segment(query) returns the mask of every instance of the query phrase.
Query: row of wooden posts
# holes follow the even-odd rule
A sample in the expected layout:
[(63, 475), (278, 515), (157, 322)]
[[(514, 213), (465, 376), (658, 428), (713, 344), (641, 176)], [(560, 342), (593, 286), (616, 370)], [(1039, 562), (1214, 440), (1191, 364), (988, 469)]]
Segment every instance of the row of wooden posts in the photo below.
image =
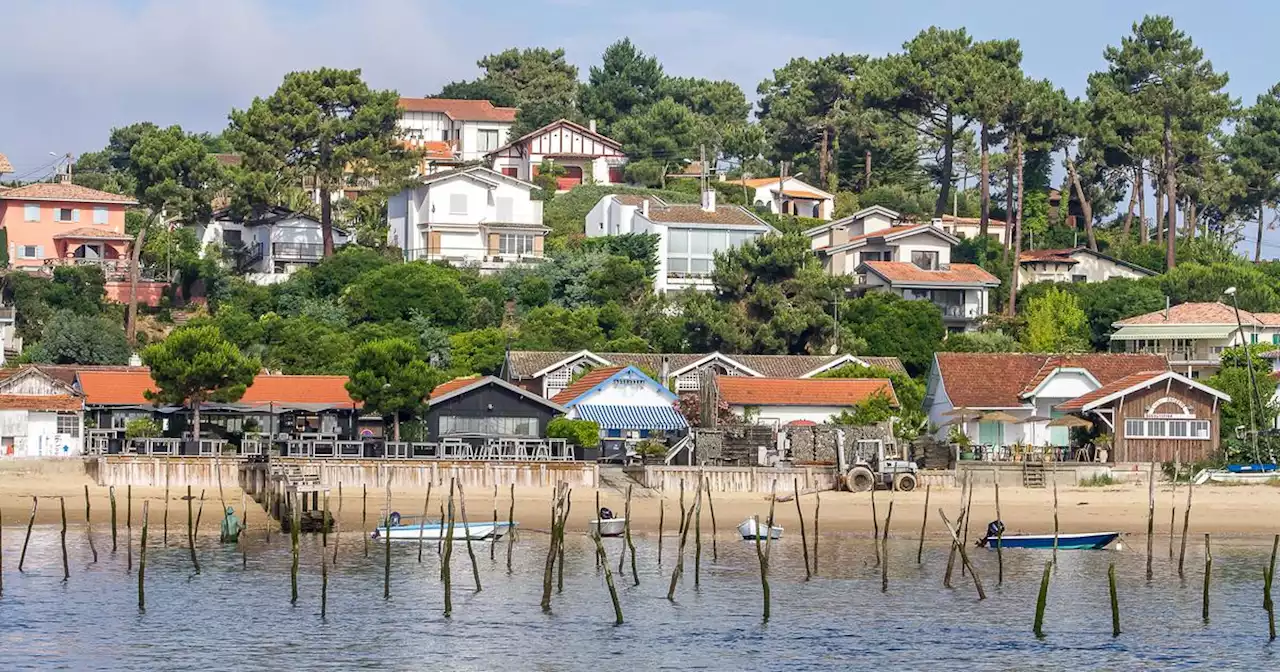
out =
[[(708, 483), (699, 477), (691, 506), (686, 506), (684, 480), (680, 480), (678, 550), (666, 597), (673, 602), (684, 568), (689, 532), (695, 531), (694, 586), (699, 586), (702, 551), (702, 503), (705, 496), (710, 513), (713, 560), (718, 558), (716, 519)], [(541, 608), (550, 611), (553, 579), (559, 593), (563, 591), (565, 531), (572, 504), (572, 488), (560, 481), (552, 494), (550, 540), (544, 571)], [(969, 518), (972, 507), (972, 486), (966, 478), (960, 492), (961, 507), (954, 526), (941, 507), (936, 511), (952, 539), (943, 585), (951, 589), (956, 557), (960, 558), (962, 572), (971, 575), (979, 600), (987, 599), (983, 584), (967, 553)], [(462, 484), (451, 478), (448, 498), (439, 505), (446, 532), (436, 544), (442, 559), (440, 571), (444, 589), (444, 616), (452, 616), (451, 560), (456, 512), (464, 528), (469, 527)], [(785, 499), (778, 496), (776, 480), (771, 491), (769, 511), (762, 529), (758, 515), (754, 518), (765, 622), (770, 616), (769, 562), (776, 503)], [(1032, 630), (1037, 637), (1044, 637), (1044, 618), (1051, 575), (1057, 560), (1059, 526), (1056, 476), (1052, 483), (1054, 532), (1053, 554), (1043, 570)], [(799, 481), (793, 482), (807, 581), (817, 574), (821, 496), (816, 492), (813, 522), (813, 551), (810, 555)], [(892, 522), (893, 502), (892, 495), (881, 530), (874, 489), (870, 492), (875, 563), (881, 568), (882, 591), (888, 591), (888, 554), (884, 551)], [(297, 493), (290, 493), (284, 510), (290, 515), (291, 569), (291, 603), (297, 603), (300, 556), (300, 504)], [(197, 499), (187, 486), (187, 541), (194, 572), (201, 572), (195, 542), (206, 498), (203, 489)], [(592, 531), (597, 567), (602, 567), (618, 625), (625, 622), (611, 567), (596, 525)], [(625, 500), (623, 544), (617, 571), (622, 574), (629, 553), (633, 585), (640, 585), (635, 548), (630, 531), (632, 487), (628, 487)], [(145, 578), (150, 501), (142, 502), (141, 541), (137, 579), (138, 607), (145, 611)], [(1270, 639), (1275, 640), (1275, 613), (1271, 594), (1280, 535), (1275, 535), (1269, 564), (1264, 569), (1264, 608), (1267, 613)], [(390, 506), (391, 491), (388, 483), (384, 516), (384, 598), (391, 598)], [(1151, 580), (1154, 545), (1155, 487), (1153, 464), (1149, 479), (1146, 574)], [(1210, 586), (1213, 562), (1210, 535), (1206, 533), (1201, 617), (1209, 622)], [(1113, 637), (1121, 633), (1114, 561), (1107, 568)], [(1189, 484), (1178, 556), (1178, 576), (1183, 576), (1193, 488)], [(70, 576), (66, 539), (67, 525), (65, 497), (59, 497), (61, 520), (60, 538), (65, 582)], [(126, 538), (128, 571), (132, 571), (132, 486), (126, 488)], [(512, 573), (515, 491), (513, 483), (508, 513), (507, 572)], [(39, 502), (34, 496), (17, 570), (23, 569)], [(114, 486), (109, 489), (112, 552), (118, 549), (117, 500)], [(94, 564), (99, 560), (92, 533), (90, 495), (88, 485), (84, 486), (86, 529)], [(329, 560), (328, 551), (322, 551), (321, 616), (326, 615)], [(465, 539), (476, 593), (482, 589), (476, 554), (469, 533)], [(916, 563), (921, 564), (932, 488), (927, 487)], [(362, 533), (365, 558), (369, 555), (369, 536), (363, 533), (367, 525), (367, 487), (362, 487)], [(665, 512), (665, 501), (659, 512), (657, 564), (662, 565)], [(999, 585), (1003, 585), (1003, 528), (995, 539)], [(324, 494), (322, 548), (327, 548), (330, 526), (328, 493)], [(1173, 559), (1177, 488), (1175, 478), (1168, 556)], [(163, 530), (164, 544), (168, 543), (169, 488), (166, 484)], [(1001, 520), (999, 483), (995, 485), (995, 519)], [(494, 487), (493, 525), (498, 525), (498, 487)], [(424, 527), (419, 526), (418, 563), (422, 561)], [(424, 520), (430, 508), (431, 489), (429, 484), (423, 507)], [(496, 559), (497, 534), (490, 541), (490, 560)], [(247, 530), (248, 512), (242, 495), (243, 526)], [(337, 529), (331, 563), (338, 564)], [(242, 566), (247, 566), (247, 552), (240, 537)], [(3, 558), (0, 554), (0, 596), (3, 592)], [(339, 482), (339, 517), (342, 509), (342, 486)], [(266, 524), (266, 541), (270, 541), (270, 520)], [(601, 510), (597, 490), (596, 515)], [(219, 483), (219, 497), (226, 506)]]

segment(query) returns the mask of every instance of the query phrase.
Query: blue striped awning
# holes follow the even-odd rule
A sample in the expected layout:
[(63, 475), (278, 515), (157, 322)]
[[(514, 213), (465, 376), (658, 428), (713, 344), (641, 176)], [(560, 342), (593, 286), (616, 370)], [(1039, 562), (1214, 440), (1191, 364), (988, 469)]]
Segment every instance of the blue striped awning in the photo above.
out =
[(580, 418), (596, 422), (602, 429), (637, 430), (679, 430), (688, 428), (687, 420), (672, 406), (584, 405), (576, 406), (577, 413)]

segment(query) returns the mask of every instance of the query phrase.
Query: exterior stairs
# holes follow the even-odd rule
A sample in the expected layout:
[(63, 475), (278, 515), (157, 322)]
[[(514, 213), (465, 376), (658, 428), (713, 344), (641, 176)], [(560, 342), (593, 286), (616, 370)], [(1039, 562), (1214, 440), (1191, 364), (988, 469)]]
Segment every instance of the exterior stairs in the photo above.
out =
[(1030, 488), (1045, 488), (1045, 466), (1044, 462), (1038, 461), (1023, 461), (1023, 486)]

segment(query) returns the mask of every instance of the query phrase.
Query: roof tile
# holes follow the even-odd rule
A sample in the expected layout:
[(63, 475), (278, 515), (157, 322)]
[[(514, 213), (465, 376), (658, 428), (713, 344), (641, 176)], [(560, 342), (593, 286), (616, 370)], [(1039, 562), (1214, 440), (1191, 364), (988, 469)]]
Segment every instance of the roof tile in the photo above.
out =
[(481, 377), (478, 375), (455, 378), (439, 385), (430, 392), (429, 398), (434, 399), (440, 397), (477, 382)]
[[(259, 374), (238, 403), (247, 404), (332, 404), (337, 405), (356, 404), (345, 389), (347, 376), (301, 375), (273, 375)], [(87, 370), (79, 372), (78, 379), (88, 405), (146, 405), (152, 403), (144, 397), (146, 391), (156, 389), (147, 369), (134, 369), (129, 371)]]
[(495, 107), (490, 100), (477, 100), (434, 98), (409, 98), (401, 97), (398, 104), (400, 109), (410, 112), (429, 112), (442, 113), (454, 120), (467, 121), (484, 121), (508, 123), (514, 123), (518, 109), (507, 107)]
[(998, 286), (999, 282), (998, 278), (975, 264), (954, 263), (946, 270), (923, 270), (911, 262), (869, 261), (863, 264), (877, 274), (891, 282), (900, 282), (904, 283), (917, 282), (968, 284), (980, 283)]
[(1112, 381), (1095, 390), (1063, 403), (1056, 406), (1055, 409), (1064, 412), (1078, 412), (1087, 404), (1095, 400), (1100, 399), (1109, 395), (1141, 384), (1151, 379), (1162, 375), (1168, 371), (1162, 370), (1153, 370), (1135, 373)]
[[(798, 378), (845, 357), (842, 355), (757, 355), (721, 354), (725, 357), (737, 362), (766, 377), (785, 378)], [(668, 371), (673, 372), (705, 358), (709, 354), (687, 353), (664, 354), (660, 353), (596, 353), (592, 354), (604, 360), (607, 365), (634, 366), (661, 375), (663, 358), (667, 359)], [(509, 378), (516, 380), (532, 378), (535, 373), (573, 356), (578, 353), (567, 351), (511, 351), (508, 356), (510, 367)], [(905, 368), (897, 357), (875, 357), (858, 355), (858, 359), (870, 365), (905, 374)]]
[(589, 371), (577, 380), (572, 383), (551, 400), (555, 403), (563, 405), (570, 403), (610, 377), (626, 368), (625, 366), (608, 366), (594, 369)]
[(891, 381), (884, 379), (816, 379), (760, 378), (737, 376), (716, 376), (716, 382), (721, 400), (733, 405), (801, 405), (846, 407), (854, 405), (881, 393), (887, 394), (894, 406), (898, 403)]
[[(1135, 316), (1116, 322), (1117, 326), (1175, 324), (1212, 324), (1233, 325), (1237, 323), (1236, 313), (1233, 307), (1220, 302), (1208, 302), (1206, 303), (1185, 303), (1172, 306), (1166, 311), (1162, 310)], [(1259, 325), (1264, 323), (1255, 314), (1240, 310), (1239, 314), (1242, 324)]]
[(1159, 355), (1116, 353), (1098, 353), (1075, 355), (1058, 355), (1019, 353), (960, 353), (938, 352), (936, 360), (948, 398), (954, 407), (979, 408), (1012, 408), (1026, 405), (1022, 395), (1033, 390), (1057, 368), (1080, 368), (1087, 371), (1103, 386), (1137, 372), (1168, 369), (1167, 359)]
[(696, 204), (676, 204), (658, 205), (651, 203), (648, 220), (667, 223), (689, 223), (758, 226), (767, 226), (767, 224), (741, 206), (735, 205), (717, 205), (714, 210), (708, 211)]
[(4, 154), (0, 153), (0, 174), (13, 172), (13, 167), (9, 160)]
[(60, 411), (79, 411), (83, 409), (83, 404), (80, 398), (69, 395), (27, 395), (5, 394), (0, 396), (0, 410)]
[(114, 203), (125, 205), (137, 205), (136, 201), (130, 197), (89, 188), (69, 183), (33, 183), (8, 189), (0, 189), (0, 200), (9, 199), (37, 200), (71, 202)]
[(108, 229), (89, 227), (81, 227), (75, 229), (56, 234), (51, 237), (54, 239), (92, 239), (107, 240), (130, 241), (134, 238)]

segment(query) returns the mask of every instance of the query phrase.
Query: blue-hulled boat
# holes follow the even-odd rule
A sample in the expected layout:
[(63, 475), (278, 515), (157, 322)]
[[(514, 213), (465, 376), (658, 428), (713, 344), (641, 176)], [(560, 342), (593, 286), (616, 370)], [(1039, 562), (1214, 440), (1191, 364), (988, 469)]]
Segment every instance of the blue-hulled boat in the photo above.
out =
[(1275, 472), (1277, 469), (1277, 465), (1273, 463), (1255, 463), (1251, 464), (1231, 464), (1227, 466), (1227, 470), (1232, 473), (1264, 473)]
[[(1119, 533), (1115, 532), (1095, 533), (1058, 534), (1057, 539), (1057, 546), (1059, 550), (1097, 550), (1105, 548), (1119, 537)], [(1001, 546), (1005, 549), (1015, 548), (1032, 549), (1053, 549), (1055, 536), (1051, 534), (1046, 535), (1004, 535), (1000, 540)], [(978, 544), (994, 550), (998, 542), (996, 537), (986, 537)]]

